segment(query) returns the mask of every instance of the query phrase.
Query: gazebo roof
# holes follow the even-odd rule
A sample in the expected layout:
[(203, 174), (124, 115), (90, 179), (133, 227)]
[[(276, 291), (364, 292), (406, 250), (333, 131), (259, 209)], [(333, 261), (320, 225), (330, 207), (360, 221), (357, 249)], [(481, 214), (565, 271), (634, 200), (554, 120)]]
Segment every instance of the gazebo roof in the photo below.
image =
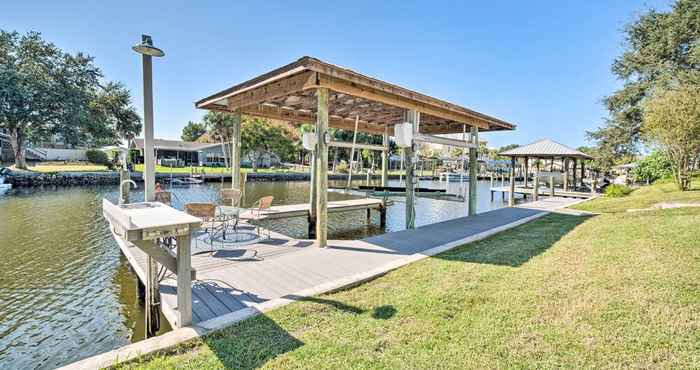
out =
[(550, 139), (542, 139), (535, 142), (499, 153), (501, 156), (516, 157), (529, 157), (552, 158), (562, 158), (566, 157), (570, 158), (593, 159), (593, 157), (580, 151), (571, 148)]
[(315, 88), (329, 88), (329, 111), (330, 127), (352, 130), (358, 117), (358, 131), (378, 134), (383, 133), (386, 127), (403, 122), (405, 110), (412, 109), (421, 113), (420, 132), (430, 134), (462, 133), (465, 125), (478, 127), (482, 131), (513, 130), (516, 125), (464, 107), (441, 100), (307, 56), (294, 62), (219, 92), (196, 102), (196, 108), (220, 111), (240, 111), (245, 114), (282, 120), (298, 123), (314, 122), (317, 106), (315, 95)]

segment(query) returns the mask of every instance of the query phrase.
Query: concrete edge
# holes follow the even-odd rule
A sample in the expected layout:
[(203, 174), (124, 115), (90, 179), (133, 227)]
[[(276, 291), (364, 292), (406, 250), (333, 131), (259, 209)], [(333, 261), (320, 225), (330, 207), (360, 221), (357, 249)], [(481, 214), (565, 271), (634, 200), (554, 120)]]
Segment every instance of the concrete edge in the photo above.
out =
[(114, 366), (119, 363), (133, 360), (139, 357), (170, 349), (186, 341), (192, 340), (225, 328), (231, 325), (257, 315), (286, 305), (302, 298), (330, 292), (357, 285), (383, 275), (391, 271), (412, 263), (455, 248), (462, 245), (478, 241), (527, 223), (551, 213), (550, 211), (542, 210), (535, 214), (492, 229), (414, 254), (366, 272), (339, 279), (310, 288), (302, 290), (287, 296), (274, 299), (199, 323), (195, 326), (176, 329), (165, 334), (138, 342), (110, 351), (87, 358), (60, 368), (64, 370), (91, 369), (97, 369)]

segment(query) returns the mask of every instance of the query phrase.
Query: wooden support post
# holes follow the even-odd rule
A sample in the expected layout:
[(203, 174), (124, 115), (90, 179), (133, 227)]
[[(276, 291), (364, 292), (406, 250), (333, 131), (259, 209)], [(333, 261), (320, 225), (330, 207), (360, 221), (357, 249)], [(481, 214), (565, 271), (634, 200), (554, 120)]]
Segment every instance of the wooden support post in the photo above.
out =
[(356, 141), (359, 122), (359, 115), (356, 115), (355, 124), (353, 134), (353, 140), (350, 154), (348, 172), (348, 176), (347, 180), (346, 189), (350, 189), (351, 185), (353, 166), (352, 166), (354, 158)]
[(472, 126), (470, 130), (470, 141), (475, 145), (469, 149), (469, 192), (468, 215), (471, 216), (477, 214), (477, 199), (478, 171), (478, 129), (476, 126)]
[(576, 190), (577, 186), (577, 159), (575, 158), (573, 159), (572, 180), (573, 190)]
[(549, 183), (550, 181), (550, 196), (553, 197), (555, 196), (554, 180), (554, 176), (550, 174)]
[(508, 199), (509, 205), (511, 207), (515, 205), (515, 198), (514, 200), (515, 192), (515, 171), (516, 161), (515, 157), (511, 157), (510, 178), (509, 201)]
[(526, 157), (524, 159), (524, 188), (527, 188), (528, 186), (529, 168), (529, 159), (530, 158)]
[[(405, 193), (406, 198), (405, 219), (405, 223), (406, 229), (411, 229), (415, 228), (415, 207), (414, 190), (415, 192), (414, 183), (414, 167), (413, 158), (414, 154), (413, 147), (413, 142), (411, 146), (403, 149), (404, 154), (405, 172), (406, 176), (405, 183), (406, 192)], [(406, 111), (406, 122), (410, 123), (413, 127), (413, 131), (416, 132), (420, 121), (420, 113), (413, 110)]]
[(582, 187), (584, 186), (585, 168), (585, 161), (583, 160), (581, 160), (581, 167), (580, 182), (580, 186)]
[(380, 213), (380, 227), (384, 228), (386, 225), (386, 199), (385, 202), (381, 205), (379, 209)]
[(537, 157), (536, 159), (535, 174), (533, 188), (533, 201), (537, 201), (539, 198), (539, 185), (540, 165), (540, 161)]
[(241, 177), (241, 169), (240, 165), (241, 159), (241, 114), (240, 110), (237, 110), (231, 114), (232, 120), (231, 154), (230, 156), (231, 166), (232, 188), (242, 190)]
[(190, 235), (177, 236), (177, 322), (177, 326), (181, 328), (192, 324), (192, 304), (191, 271), (191, 256)]
[[(501, 187), (505, 187), (505, 176), (502, 172), (501, 175)], [(514, 168), (513, 170), (510, 174), (511, 178), (514, 178), (515, 176)], [(513, 160), (514, 162), (514, 157)]]
[(316, 185), (317, 169), (316, 162), (317, 144), (311, 153), (310, 166), (310, 203), (308, 219), (308, 238), (315, 239), (316, 235), (316, 221), (317, 217), (316, 200), (316, 196), (317, 190)]
[(388, 177), (389, 155), (389, 136), (388, 125), (385, 125), (385, 130), (383, 136), (383, 146), (386, 148), (382, 152), (382, 167), (381, 182), (381, 186), (387, 186), (388, 182)]
[(327, 140), (329, 119), (328, 105), (329, 90), (326, 88), (319, 88), (316, 90), (317, 100), (317, 111), (316, 132), (317, 142), (316, 165), (316, 177), (315, 181), (316, 193), (316, 242), (318, 247), (327, 247), (327, 234), (328, 218), (327, 201), (328, 179), (327, 175), (328, 167), (328, 144)]

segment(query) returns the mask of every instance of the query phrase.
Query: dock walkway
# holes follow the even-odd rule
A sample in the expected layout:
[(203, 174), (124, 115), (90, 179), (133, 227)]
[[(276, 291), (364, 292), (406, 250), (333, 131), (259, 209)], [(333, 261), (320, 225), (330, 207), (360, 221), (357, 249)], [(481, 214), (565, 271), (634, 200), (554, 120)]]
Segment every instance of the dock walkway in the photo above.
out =
[[(193, 309), (193, 323), (206, 328), (207, 322), (249, 307), (258, 307), (279, 298), (295, 299), (309, 292), (320, 293), (319, 287), (335, 285), (329, 283), (344, 281), (349, 283), (382, 271), (388, 271), (394, 268), (482, 237), (518, 223), (523, 223), (574, 202), (576, 200), (559, 198), (546, 198), (537, 202), (485, 212), (472, 217), (464, 217), (406, 230), (370, 237), (363, 240), (334, 240), (329, 242), (329, 248), (315, 248), (311, 240), (298, 240), (273, 232), (270, 239), (259, 241), (249, 245), (216, 250), (212, 253), (196, 254), (192, 256), (192, 264), (197, 276), (192, 285)], [(171, 275), (163, 280), (160, 287), (162, 311), (169, 321), (174, 322), (176, 315), (176, 280)], [(127, 245), (117, 239), (123, 252), (140, 278), (145, 276), (145, 253), (132, 245)], [(245, 224), (241, 228), (252, 233), (253, 226)], [(194, 250), (203, 241), (194, 239), (192, 245)]]
[[(567, 191), (555, 188), (554, 197), (561, 197), (569, 198), (588, 199), (597, 195), (589, 192), (571, 191)], [(490, 189), (492, 201), (494, 196), (494, 193), (501, 192), (504, 197), (511, 192), (509, 186), (496, 186), (491, 188)], [(526, 197), (534, 195), (534, 188), (531, 187), (525, 188), (521, 186), (515, 186), (515, 194), (520, 194)], [(544, 187), (540, 187), (539, 192), (539, 196), (551, 196), (551, 188)]]

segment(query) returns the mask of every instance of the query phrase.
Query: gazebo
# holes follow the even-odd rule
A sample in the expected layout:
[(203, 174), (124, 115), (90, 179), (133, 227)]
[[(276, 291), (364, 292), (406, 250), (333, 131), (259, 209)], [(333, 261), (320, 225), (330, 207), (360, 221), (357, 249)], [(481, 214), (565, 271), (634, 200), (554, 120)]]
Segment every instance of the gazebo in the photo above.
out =
[[(234, 115), (236, 123), (232, 141), (232, 187), (240, 188), (240, 120), (242, 114), (288, 121), (301, 124), (315, 122), (310, 213), (309, 220), (315, 224), (317, 245), (326, 247), (327, 229), (327, 192), (328, 146), (365, 148), (382, 151), (382, 185), (386, 185), (388, 174), (389, 135), (399, 133), (406, 166), (406, 228), (414, 227), (415, 214), (414, 203), (414, 163), (415, 143), (426, 142), (468, 148), (470, 155), (470, 177), (476, 180), (478, 131), (514, 130), (513, 124), (464, 107), (441, 100), (328, 63), (312, 57), (303, 57), (296, 61), (224, 90), (196, 102), (196, 108), (229, 112)], [(379, 146), (331, 141), (328, 127), (359, 131), (383, 136), (383, 144)], [(470, 180), (469, 215), (476, 213), (476, 182)], [(462, 134), (461, 139), (439, 136), (439, 134)]]
[(569, 167), (571, 161), (573, 164), (573, 186), (575, 189), (578, 183), (576, 175), (578, 162), (580, 162), (580, 186), (583, 186), (583, 180), (585, 176), (585, 161), (594, 159), (593, 157), (578, 150), (574, 149), (552, 140), (548, 139), (542, 139), (535, 142), (499, 153), (502, 156), (511, 157), (511, 163), (510, 190), (509, 204), (513, 206), (514, 198), (512, 195), (515, 191), (515, 175), (516, 159), (522, 158), (524, 162), (524, 187), (528, 189), (529, 169), (529, 158), (535, 158), (535, 174), (533, 188), (533, 198), (537, 199), (538, 195), (539, 183), (540, 160), (549, 159), (553, 170), (555, 160), (560, 160), (562, 164), (561, 168), (564, 175), (564, 182), (563, 186), (565, 191), (569, 191)]

